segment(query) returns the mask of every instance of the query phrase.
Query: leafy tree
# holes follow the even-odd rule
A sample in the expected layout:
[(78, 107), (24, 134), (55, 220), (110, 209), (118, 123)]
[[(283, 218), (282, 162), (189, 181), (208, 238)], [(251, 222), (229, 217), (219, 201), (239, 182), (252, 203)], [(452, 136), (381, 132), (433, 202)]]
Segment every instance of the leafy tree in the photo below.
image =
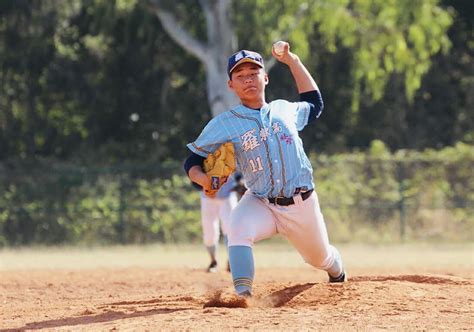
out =
[[(214, 115), (232, 107), (235, 101), (225, 89), (226, 74), (225, 57), (237, 49), (237, 30), (233, 24), (241, 29), (250, 30), (252, 36), (258, 35), (257, 40), (264, 48), (264, 55), (269, 55), (271, 42), (281, 38), (286, 35), (298, 53), (305, 59), (310, 52), (308, 34), (316, 23), (320, 33), (326, 40), (326, 47), (335, 53), (338, 40), (344, 46), (353, 49), (353, 58), (352, 77), (355, 83), (353, 94), (353, 109), (358, 110), (361, 92), (363, 86), (369, 91), (372, 98), (379, 100), (392, 73), (403, 73), (407, 97), (411, 100), (415, 92), (419, 88), (422, 77), (430, 67), (430, 57), (442, 50), (448, 50), (449, 42), (446, 32), (452, 21), (451, 15), (438, 6), (436, 0), (418, 1), (375, 0), (303, 1), (282, 2), (275, 4), (271, 1), (237, 1), (233, 3), (229, 0), (201, 0), (202, 16), (206, 25), (206, 38), (195, 37), (187, 31), (180, 18), (185, 6), (175, 6), (163, 0), (148, 0), (165, 29), (178, 44), (198, 58), (206, 67), (208, 94), (208, 100)], [(197, 25), (203, 20), (195, 20)], [(178, 15), (172, 13), (177, 10)]]
[[(0, 94), (0, 158), (50, 156), (80, 159), (97, 162), (114, 163), (150, 155), (149, 159), (166, 160), (179, 154), (188, 139), (179, 133), (193, 131), (196, 122), (203, 123), (208, 115), (202, 95), (201, 76), (196, 60), (177, 49), (162, 30), (158, 21), (143, 4), (135, 1), (107, 1), (83, 0), (71, 2), (41, 1), (32, 3), (28, 1), (5, 1), (0, 3), (2, 12), (0, 28), (0, 58), (2, 90)], [(203, 105), (200, 111), (196, 105)]]
[[(208, 119), (236, 101), (225, 85), (227, 55), (241, 47), (262, 50), (269, 71), (268, 99), (285, 98), (296, 100), (298, 96), (291, 75), (285, 66), (276, 64), (270, 57), (270, 44), (277, 39), (287, 39), (304, 60), (321, 87), (326, 105), (324, 115), (315, 126), (308, 127), (303, 133), (308, 151), (340, 152), (346, 149), (367, 148), (374, 139), (381, 139), (390, 149), (437, 147), (473, 141), (472, 84), (472, 4), (461, 0), (427, 1), (294, 1), (183, 1), (177, 2), (135, 0), (19, 1), (7, 0), (0, 3), (0, 160), (15, 158), (56, 157), (78, 162), (112, 164), (135, 160), (159, 162), (182, 158), (187, 152), (184, 145), (194, 138)], [(163, 14), (183, 28), (181, 32), (203, 47), (209, 66), (186, 47), (180, 47), (167, 30)], [(206, 23), (215, 21), (225, 28), (215, 29)], [(227, 51), (218, 43), (224, 38)], [(419, 89), (416, 79), (421, 78)]]
[(31, 156), (40, 151), (46, 151), (51, 143), (55, 138), (58, 127), (46, 121), (51, 114), (51, 104), (49, 98), (44, 95), (46, 82), (46, 72), (49, 65), (51, 65), (54, 54), (54, 44), (53, 35), (58, 16), (51, 1), (38, 2), (20, 1), (13, 2), (3, 1), (0, 5), (1, 18), (0, 31), (0, 81), (4, 93), (0, 94), (0, 106), (2, 110), (0, 114), (1, 125), (0, 138), (0, 158), (5, 158), (10, 152), (15, 152), (25, 156)]
[(393, 150), (404, 148), (415, 149), (420, 149), (428, 147), (439, 148), (446, 146), (453, 145), (458, 141), (473, 143), (474, 121), (472, 110), (474, 106), (471, 92), (473, 88), (473, 68), (472, 64), (473, 50), (472, 43), (467, 42), (472, 31), (472, 14), (474, 10), (474, 6), (461, 5), (467, 2), (455, 1), (444, 1), (443, 6), (455, 19), (448, 32), (448, 36), (452, 45), (448, 53), (438, 53), (432, 59), (432, 64), (429, 70), (422, 79), (420, 88), (416, 92), (412, 102), (403, 95), (404, 80), (402, 75), (396, 73), (392, 75), (386, 89), (385, 96), (375, 103), (367, 97), (363, 98), (361, 104), (361, 110), (356, 116), (354, 125), (346, 130), (344, 145), (350, 148), (359, 148), (366, 149), (375, 138), (384, 141)]

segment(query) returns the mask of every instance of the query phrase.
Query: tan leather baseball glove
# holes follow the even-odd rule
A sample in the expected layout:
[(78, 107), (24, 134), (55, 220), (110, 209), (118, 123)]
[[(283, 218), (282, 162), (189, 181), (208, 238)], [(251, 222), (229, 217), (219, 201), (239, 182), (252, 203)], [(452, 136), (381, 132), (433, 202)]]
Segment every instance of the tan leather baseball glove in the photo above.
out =
[(217, 192), (220, 188), (227, 180), (228, 178), (235, 170), (236, 165), (234, 153), (234, 147), (232, 143), (228, 142), (221, 145), (213, 154), (209, 154), (207, 158), (204, 161), (204, 171), (211, 180), (211, 190), (204, 190), (205, 194), (210, 197), (214, 197)]

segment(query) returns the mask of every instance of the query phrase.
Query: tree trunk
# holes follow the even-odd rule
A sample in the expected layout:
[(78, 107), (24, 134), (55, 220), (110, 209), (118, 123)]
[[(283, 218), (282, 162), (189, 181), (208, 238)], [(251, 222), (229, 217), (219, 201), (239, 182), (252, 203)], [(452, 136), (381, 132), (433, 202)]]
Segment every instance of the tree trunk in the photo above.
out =
[(149, 0), (152, 8), (162, 24), (163, 27), (173, 40), (183, 48), (201, 60), (206, 69), (207, 89), (207, 97), (213, 117), (231, 108), (239, 103), (238, 98), (227, 87), (227, 58), (235, 51), (236, 45), (236, 36), (230, 20), (230, 0), (200, 0), (207, 26), (207, 44), (194, 38), (181, 26), (173, 14), (165, 9), (160, 0)]
[(210, 58), (210, 59), (206, 65), (207, 93), (208, 102), (213, 115), (214, 116), (228, 110), (240, 102), (234, 93), (230, 91), (227, 85), (228, 78), (227, 71), (227, 63), (222, 63), (227, 61), (228, 55), (223, 54), (231, 54), (233, 50), (229, 50), (227, 53), (215, 51), (215, 56)]

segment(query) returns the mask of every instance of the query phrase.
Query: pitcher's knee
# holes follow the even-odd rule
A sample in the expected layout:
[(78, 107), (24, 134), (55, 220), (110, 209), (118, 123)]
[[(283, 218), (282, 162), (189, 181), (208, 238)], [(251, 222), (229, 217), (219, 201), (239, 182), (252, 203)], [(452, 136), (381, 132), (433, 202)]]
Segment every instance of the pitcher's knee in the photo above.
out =
[(307, 257), (305, 257), (305, 261), (312, 266), (318, 269), (325, 270), (326, 270), (331, 267), (333, 263), (335, 258), (332, 251), (330, 250), (329, 250), (324, 253), (314, 253), (314, 254)]
[(342, 260), (340, 255), (337, 249), (331, 245), (330, 245), (326, 255), (315, 255), (311, 257), (308, 257), (305, 261), (316, 268), (329, 272), (332, 275), (340, 275), (343, 271)]
[(228, 245), (231, 246), (245, 246), (252, 247), (254, 242), (254, 236), (251, 229), (247, 229), (244, 227), (236, 227), (235, 226), (230, 228), (227, 235), (228, 239)]

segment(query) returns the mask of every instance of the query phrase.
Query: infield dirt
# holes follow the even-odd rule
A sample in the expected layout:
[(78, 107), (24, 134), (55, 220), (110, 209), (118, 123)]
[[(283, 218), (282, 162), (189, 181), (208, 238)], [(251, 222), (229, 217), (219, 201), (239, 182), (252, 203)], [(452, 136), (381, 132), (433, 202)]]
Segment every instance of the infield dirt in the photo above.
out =
[(167, 330), (173, 331), (230, 330), (334, 330), (341, 331), (364, 330), (376, 331), (387, 330), (474, 330), (474, 286), (472, 265), (449, 267), (359, 267), (354, 263), (350, 263), (348, 283), (340, 284), (328, 284), (326, 274), (303, 264), (298, 267), (257, 267), (253, 298), (246, 300), (237, 299), (233, 294), (230, 274), (223, 269), (211, 275), (198, 268), (170, 267), (117, 267), (33, 269), (3, 269), (0, 273), (0, 330), (5, 331), (34, 330), (73, 330), (102, 331), (125, 330), (144, 331)]

